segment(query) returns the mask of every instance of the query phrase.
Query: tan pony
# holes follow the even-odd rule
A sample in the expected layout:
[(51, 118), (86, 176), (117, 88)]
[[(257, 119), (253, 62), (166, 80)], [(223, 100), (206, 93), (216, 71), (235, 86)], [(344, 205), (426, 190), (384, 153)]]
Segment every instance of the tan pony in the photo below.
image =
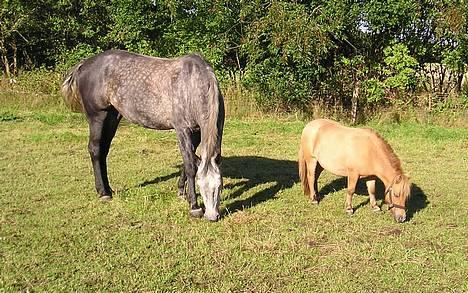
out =
[(388, 143), (374, 130), (367, 128), (354, 128), (346, 127), (334, 121), (323, 119), (317, 119), (307, 124), (302, 133), (299, 154), (299, 171), (304, 194), (310, 196), (313, 203), (318, 203), (317, 180), (324, 169), (338, 176), (347, 176), (348, 180), (347, 187), (347, 195), (345, 205), (346, 213), (353, 214), (352, 199), (358, 179), (365, 178), (370, 200), (371, 208), (375, 211), (381, 211), (375, 200), (375, 184), (376, 178), (380, 179), (385, 186), (385, 199), (396, 221), (403, 222), (406, 218), (406, 202), (410, 194), (410, 186), (409, 177), (403, 174), (400, 161)]

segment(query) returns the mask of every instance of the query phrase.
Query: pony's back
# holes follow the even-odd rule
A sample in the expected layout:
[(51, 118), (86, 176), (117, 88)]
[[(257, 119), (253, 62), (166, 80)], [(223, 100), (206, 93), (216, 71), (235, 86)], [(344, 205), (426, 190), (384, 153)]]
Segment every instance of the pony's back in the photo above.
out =
[(339, 176), (346, 176), (349, 169), (359, 170), (359, 173), (363, 175), (371, 175), (374, 171), (384, 159), (385, 151), (381, 146), (385, 143), (381, 137), (373, 130), (362, 128), (354, 128), (343, 126), (337, 122), (325, 119), (318, 119), (307, 124), (303, 131), (301, 139), (301, 144), (302, 150), (305, 160), (315, 158), (323, 168)]

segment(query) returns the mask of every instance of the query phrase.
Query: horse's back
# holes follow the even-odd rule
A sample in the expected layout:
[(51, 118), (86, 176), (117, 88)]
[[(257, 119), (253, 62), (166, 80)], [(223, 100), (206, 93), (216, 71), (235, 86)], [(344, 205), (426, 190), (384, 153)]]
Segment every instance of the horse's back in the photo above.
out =
[[(194, 94), (202, 96), (202, 92), (208, 88), (207, 80), (200, 77), (206, 70), (211, 69), (202, 58), (194, 54), (172, 59), (152, 57), (119, 50), (109, 50), (85, 60), (81, 66), (80, 91), (86, 100), (87, 108), (93, 111), (102, 110), (112, 106), (129, 121), (152, 129), (169, 129), (174, 128), (174, 115), (178, 115), (174, 111), (189, 111), (193, 103), (185, 98)], [(189, 115), (184, 115), (186, 125), (193, 127), (196, 123)], [(193, 80), (189, 80), (191, 76), (198, 76)], [(189, 88), (196, 84), (196, 89)]]

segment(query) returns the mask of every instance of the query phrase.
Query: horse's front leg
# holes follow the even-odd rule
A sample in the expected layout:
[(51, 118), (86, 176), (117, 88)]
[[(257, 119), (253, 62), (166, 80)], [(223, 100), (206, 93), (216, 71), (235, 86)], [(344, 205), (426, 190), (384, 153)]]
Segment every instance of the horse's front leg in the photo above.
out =
[(100, 111), (96, 113), (88, 114), (89, 127), (90, 133), (88, 147), (93, 167), (96, 190), (102, 200), (110, 200), (112, 197), (112, 191), (109, 184), (107, 173), (107, 157), (111, 143), (117, 129), (121, 117), (117, 111), (113, 108), (106, 111)]
[(178, 182), (178, 196), (182, 199), (187, 200), (186, 191), (186, 185), (187, 177), (185, 173), (185, 166), (183, 165), (181, 169), (181, 173)]
[(348, 172), (347, 183), (347, 193), (345, 206), (345, 210), (347, 214), (352, 215), (354, 212), (352, 205), (352, 197), (355, 191), (356, 185), (359, 178), (358, 174), (354, 172)]
[[(190, 129), (186, 128), (187, 129), (176, 129), (177, 136), (179, 141), (179, 147), (182, 155), (183, 161), (183, 167), (186, 178), (188, 195), (187, 194), (187, 199), (189, 203), (190, 208), (188, 213), (193, 217), (202, 217), (204, 213), (200, 206), (198, 205), (196, 192), (195, 191), (195, 178), (197, 170), (197, 159), (194, 151), (193, 144), (191, 140), (191, 133)], [(179, 179), (179, 191), (180, 193), (181, 184), (183, 178)], [(184, 185), (184, 191), (185, 189), (185, 183)]]
[(376, 180), (369, 180), (365, 182), (367, 183), (366, 184), (370, 200), (371, 209), (376, 212), (380, 211), (381, 210), (376, 201), (375, 193), (376, 187), (375, 189)]
[[(184, 164), (181, 169), (181, 173), (178, 182), (178, 191), (179, 189), (178, 196), (184, 200), (188, 200), (186, 193), (187, 181), (187, 177), (185, 173), (185, 169)], [(193, 131), (191, 135), (191, 141), (194, 154), (201, 141), (201, 138), (200, 131)], [(196, 160), (197, 158), (197, 164), (196, 164), (198, 167), (198, 159), (195, 155)]]

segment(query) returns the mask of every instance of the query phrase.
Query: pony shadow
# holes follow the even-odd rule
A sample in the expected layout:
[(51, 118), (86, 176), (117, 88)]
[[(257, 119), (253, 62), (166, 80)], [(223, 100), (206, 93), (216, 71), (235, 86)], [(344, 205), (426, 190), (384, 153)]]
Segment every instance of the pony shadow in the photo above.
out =
[[(221, 213), (221, 217), (234, 212), (252, 207), (258, 204), (274, 198), (277, 193), (283, 189), (290, 188), (299, 181), (297, 161), (281, 160), (257, 156), (234, 156), (230, 157), (223, 157), (221, 166), (223, 178), (237, 179), (241, 181), (227, 184), (222, 187), (226, 190), (236, 189), (223, 198), (225, 200), (232, 200)], [(181, 172), (177, 171), (167, 175), (161, 176), (148, 180), (137, 185), (139, 187), (143, 187), (172, 179), (179, 176)], [(247, 191), (261, 184), (273, 183), (272, 185), (259, 191), (250, 197), (243, 199), (238, 199)]]
[(415, 213), (427, 207), (430, 202), (428, 200), (426, 195), (422, 189), (416, 184), (413, 183), (411, 187), (411, 195), (407, 203), (407, 221), (411, 219)]
[[(411, 219), (415, 213), (427, 207), (430, 202), (427, 199), (427, 197), (423, 190), (416, 184), (412, 182), (411, 189), (411, 195), (406, 205), (407, 209), (406, 213), (407, 221)], [(345, 189), (347, 186), (347, 177), (341, 177), (336, 179), (322, 187), (319, 191), (319, 195), (321, 199), (327, 196), (328, 194)], [(383, 184), (380, 180), (376, 180), (376, 200), (383, 200), (385, 191), (385, 188)], [(356, 187), (355, 194), (368, 196), (367, 187), (364, 180), (359, 180)], [(362, 202), (353, 208), (356, 210), (368, 204), (370, 200), (368, 198), (366, 201)], [(343, 192), (343, 198), (345, 195), (344, 190)]]

